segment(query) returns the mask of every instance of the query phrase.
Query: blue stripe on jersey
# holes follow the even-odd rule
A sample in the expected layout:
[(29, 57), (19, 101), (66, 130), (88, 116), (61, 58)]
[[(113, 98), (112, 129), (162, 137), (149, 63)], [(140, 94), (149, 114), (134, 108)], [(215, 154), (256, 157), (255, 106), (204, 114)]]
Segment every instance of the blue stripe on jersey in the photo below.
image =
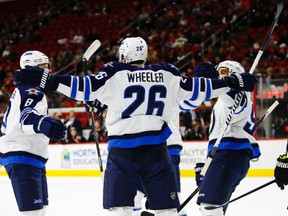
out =
[[(244, 93), (242, 98), (238, 106), (238, 107), (241, 106), (243, 107), (237, 112), (235, 110), (235, 114), (239, 114), (244, 111), (244, 110), (247, 106), (247, 101), (248, 103), (247, 98), (247, 97), (245, 93)], [(233, 107), (234, 106), (231, 106), (227, 108), (231, 110)], [(226, 93), (230, 96), (232, 95), (230, 94)]]
[[(240, 109), (237, 113), (236, 110), (234, 114), (239, 114), (244, 111), (245, 107), (242, 107), (241, 110)], [(230, 106), (232, 107), (228, 107), (228, 109), (232, 110), (231, 109), (234, 107)]]
[(187, 108), (185, 108), (180, 105), (179, 104), (179, 108), (183, 111), (188, 111), (192, 109), (196, 109), (198, 106), (193, 105), (193, 104), (186, 100), (184, 100), (183, 103), (189, 107)]
[[(169, 137), (172, 133), (172, 132), (168, 126), (159, 134), (155, 134), (155, 131), (147, 132), (145, 132), (146, 136), (140, 135), (142, 136), (138, 135), (144, 133), (135, 134), (134, 133), (132, 137), (128, 135), (118, 136), (112, 136), (108, 137), (109, 141), (108, 142), (108, 150), (109, 150), (114, 147), (123, 148), (132, 148), (145, 145), (156, 145), (164, 143)], [(113, 138), (113, 137), (117, 137), (118, 138)]]
[(21, 121), (25, 120), (26, 117), (33, 111), (35, 111), (37, 114), (38, 112), (36, 109), (32, 108), (28, 108), (30, 107), (26, 108), (21, 112), (19, 122), (23, 122)]
[(252, 146), (253, 151), (252, 158), (252, 159), (255, 158), (257, 158), (261, 156), (261, 152), (258, 144), (257, 143), (253, 143), (251, 144)]
[[(252, 154), (253, 150), (251, 144), (248, 139), (242, 138), (244, 139), (239, 139), (231, 137), (223, 137), (219, 145), (217, 150), (225, 150), (223, 149), (232, 150), (249, 149), (250, 149)], [(216, 139), (212, 139), (214, 140), (209, 141), (208, 151), (208, 155), (209, 155), (216, 141)]]
[(168, 151), (169, 155), (179, 155), (180, 157), (181, 149), (177, 148), (168, 148)]
[(193, 84), (194, 89), (193, 94), (191, 100), (193, 101), (197, 99), (198, 98), (199, 90), (199, 78), (195, 77), (194, 77), (193, 81), (195, 82), (193, 82), (194, 86)]
[(2, 126), (6, 128), (6, 122), (2, 121)]
[(188, 111), (190, 109), (186, 109), (179, 105), (180, 110), (183, 111)]
[(206, 79), (206, 86), (207, 88), (205, 101), (210, 99), (211, 95), (211, 82), (210, 84), (211, 80), (210, 79)]
[(73, 76), (72, 79), (71, 93), (70, 97), (74, 99), (76, 98), (76, 96), (78, 88), (78, 77)]
[(86, 101), (88, 101), (90, 96), (91, 90), (90, 78), (88, 76), (84, 76), (85, 84), (84, 99)]
[(25, 164), (40, 168), (43, 168), (45, 165), (47, 161), (48, 160), (42, 161), (35, 158), (23, 155), (15, 155), (6, 157), (2, 157), (2, 155), (0, 155), (0, 164), (2, 164), (4, 166), (11, 164)]

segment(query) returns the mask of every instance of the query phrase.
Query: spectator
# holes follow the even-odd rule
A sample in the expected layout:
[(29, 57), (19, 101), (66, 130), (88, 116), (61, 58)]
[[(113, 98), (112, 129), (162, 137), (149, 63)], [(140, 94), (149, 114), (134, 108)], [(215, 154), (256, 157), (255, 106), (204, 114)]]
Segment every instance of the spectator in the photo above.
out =
[(202, 126), (201, 125), (200, 121), (197, 119), (193, 119), (191, 123), (191, 127), (187, 128), (186, 127), (185, 135), (185, 139), (188, 140), (204, 140), (206, 137), (205, 133)]
[[(104, 123), (101, 119), (98, 119), (98, 120), (94, 122), (96, 123), (94, 124), (97, 134), (98, 132), (98, 142), (107, 142), (107, 130)], [(90, 142), (95, 142), (95, 134), (93, 130), (90, 133), (88, 140)]]
[(86, 139), (84, 137), (79, 134), (78, 133), (75, 127), (71, 127), (68, 129), (67, 136), (67, 142), (70, 143), (81, 143), (86, 142)]
[(198, 116), (195, 110), (190, 110), (188, 111), (183, 113), (183, 124), (186, 128), (187, 129), (191, 127), (191, 123), (193, 120), (198, 118)]
[(75, 117), (75, 112), (72, 110), (71, 110), (68, 117), (64, 122), (68, 129), (68, 132), (72, 126), (73, 127), (74, 127), (79, 135), (82, 135), (82, 128), (81, 123), (79, 119)]
[(230, 24), (236, 21), (237, 17), (237, 16), (231, 8), (229, 8), (226, 13), (224, 17), (222, 19), (222, 23), (229, 24)]
[(279, 79), (287, 79), (288, 78), (287, 69), (286, 68), (288, 67), (281, 67), (279, 70), (278, 80)]
[(176, 38), (175, 43), (174, 41), (173, 47), (180, 47), (180, 48), (185, 46), (185, 45), (188, 41), (188, 40), (185, 35), (180, 32), (178, 34), (178, 38)]
[(15, 61), (15, 55), (14, 51), (13, 51), (11, 46), (10, 45), (6, 45), (5, 49), (2, 54), (2, 57), (6, 59), (8, 61)]

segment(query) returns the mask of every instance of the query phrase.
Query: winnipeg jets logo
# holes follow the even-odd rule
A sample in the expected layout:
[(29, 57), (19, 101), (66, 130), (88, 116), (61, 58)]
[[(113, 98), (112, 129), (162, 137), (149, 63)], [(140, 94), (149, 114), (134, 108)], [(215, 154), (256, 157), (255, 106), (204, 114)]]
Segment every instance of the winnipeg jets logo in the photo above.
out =
[(38, 95), (38, 94), (40, 91), (34, 88), (30, 88), (26, 90), (28, 93), (28, 95)]

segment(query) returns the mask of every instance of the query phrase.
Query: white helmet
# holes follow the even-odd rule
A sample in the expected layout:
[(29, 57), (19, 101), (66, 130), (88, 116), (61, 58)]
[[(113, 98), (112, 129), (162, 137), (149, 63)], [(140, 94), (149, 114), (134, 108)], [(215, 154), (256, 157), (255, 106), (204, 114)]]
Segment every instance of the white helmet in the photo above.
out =
[(45, 63), (49, 64), (49, 59), (46, 55), (41, 52), (37, 51), (26, 51), (25, 54), (24, 52), (20, 58), (20, 66), (23, 70), (25, 67), (26, 66), (37, 66), (41, 64), (45, 64)]
[(123, 55), (126, 61), (126, 63), (128, 63), (140, 60), (146, 61), (147, 56), (148, 52), (148, 48), (146, 43), (145, 40), (140, 37), (130, 37), (123, 40), (119, 48), (119, 59), (120, 63), (122, 59), (122, 55)]
[(225, 60), (227, 61), (220, 62), (218, 66), (217, 67), (217, 71), (220, 68), (226, 68), (228, 69), (228, 73), (230, 77), (231, 73), (235, 72), (240, 73), (245, 73), (245, 71), (243, 67), (239, 62), (229, 60)]

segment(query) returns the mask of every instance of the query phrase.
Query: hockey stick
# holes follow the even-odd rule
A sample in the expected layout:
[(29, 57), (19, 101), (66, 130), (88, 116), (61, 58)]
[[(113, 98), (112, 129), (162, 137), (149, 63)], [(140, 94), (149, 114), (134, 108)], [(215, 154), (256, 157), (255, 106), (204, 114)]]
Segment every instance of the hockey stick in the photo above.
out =
[[(95, 141), (97, 153), (99, 167), (100, 169), (100, 175), (103, 179), (103, 173), (104, 169), (103, 168), (103, 164), (101, 155), (100, 150), (98, 139), (98, 134), (95, 127), (94, 113), (92, 109), (88, 112), (90, 113), (90, 117), (92, 121), (92, 130), (94, 134)], [(100, 41), (96, 39), (87, 49), (83, 55), (82, 61), (83, 63), (83, 68), (86, 75), (87, 72), (87, 66), (88, 62), (91, 57), (97, 50), (101, 45), (101, 43)]]
[(83, 55), (82, 60), (83, 65), (83, 69), (86, 75), (87, 71), (87, 66), (88, 62), (91, 57), (97, 50), (101, 45), (101, 42), (100, 41), (96, 39), (96, 40), (92, 42), (92, 43), (87, 49)]
[[(199, 191), (199, 187), (197, 187), (191, 194), (180, 206), (177, 210), (178, 213), (186, 206), (189, 201), (190, 203), (190, 201)], [(141, 214), (141, 216), (155, 216), (155, 214), (147, 211), (143, 211)]]
[(188, 201), (189, 203), (191, 199), (198, 193), (200, 188), (198, 186), (190, 195), (180, 206), (177, 210), (179, 213), (188, 203)]
[(277, 105), (278, 107), (279, 102), (276, 100), (267, 110), (257, 122), (255, 126), (257, 128), (267, 117), (276, 107)]
[(95, 126), (94, 113), (93, 111), (89, 111), (92, 122), (92, 130), (94, 134), (95, 141), (97, 153), (99, 167), (100, 169), (100, 175), (103, 179), (103, 173), (104, 169), (103, 168), (103, 164), (101, 155), (100, 150), (98, 139), (98, 131), (97, 133)]
[[(276, 106), (280, 103), (276, 100), (267, 110), (261, 117), (257, 122), (255, 125), (256, 129), (267, 117), (276, 107)], [(186, 199), (180, 206), (177, 210), (179, 213), (190, 201), (199, 191), (199, 187), (197, 187)], [(154, 216), (154, 214), (146, 211), (143, 211), (141, 214), (141, 216)], [(288, 151), (288, 142), (287, 144), (287, 153)]]
[(230, 203), (231, 203), (244, 197), (255, 192), (272, 184), (276, 182), (276, 180), (274, 179), (250, 191), (235, 198), (225, 203), (218, 206), (206, 206), (205, 209), (209, 210), (213, 210), (219, 208), (224, 207)]
[[(226, 120), (225, 125), (225, 126), (218, 137), (206, 161), (203, 168), (202, 167), (201, 175), (205, 176), (206, 173), (217, 150), (221, 140), (228, 127), (237, 108), (239, 104), (242, 99), (244, 93), (240, 92), (237, 96), (235, 100), (234, 104)], [(268, 44), (269, 39), (272, 34), (275, 27), (277, 23), (284, 6), (283, 2), (277, 4), (277, 11), (274, 19), (268, 31), (255, 59), (249, 71), (250, 74), (254, 74), (253, 73), (265, 49)]]

